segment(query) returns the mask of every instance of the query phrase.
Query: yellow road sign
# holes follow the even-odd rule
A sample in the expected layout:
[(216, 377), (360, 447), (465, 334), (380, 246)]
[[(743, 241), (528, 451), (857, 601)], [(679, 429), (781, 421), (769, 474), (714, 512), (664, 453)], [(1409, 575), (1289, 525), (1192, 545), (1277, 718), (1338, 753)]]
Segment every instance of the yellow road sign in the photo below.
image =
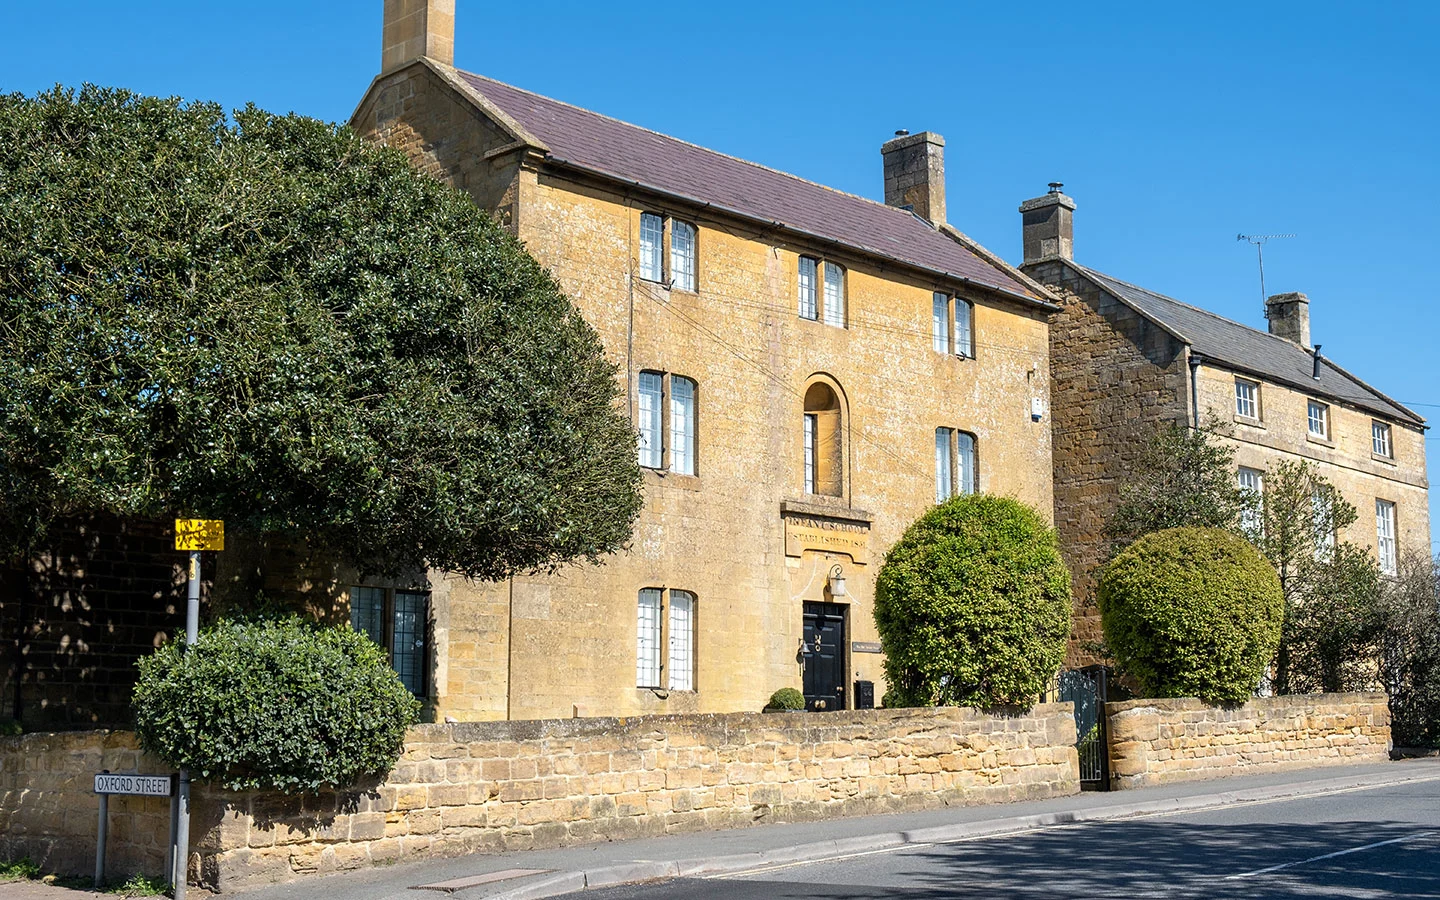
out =
[(222, 551), (224, 547), (224, 524), (222, 520), (184, 519), (175, 519), (175, 546), (176, 550), (199, 551)]

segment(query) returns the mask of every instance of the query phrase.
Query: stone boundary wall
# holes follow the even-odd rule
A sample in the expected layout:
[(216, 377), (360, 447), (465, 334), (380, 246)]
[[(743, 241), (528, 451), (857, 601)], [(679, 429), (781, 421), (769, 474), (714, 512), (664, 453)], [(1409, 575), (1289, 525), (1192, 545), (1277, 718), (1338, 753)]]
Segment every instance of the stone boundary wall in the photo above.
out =
[[(311, 796), (196, 790), (192, 823), (191, 879), (221, 891), (422, 857), (557, 846), (753, 824), (1055, 797), (1080, 791), (1072, 706), (1057, 702), (1010, 715), (955, 708), (812, 713), (693, 715), (424, 725), (411, 730), (403, 758), (383, 782)], [(0, 856), (30, 856), (50, 871), (85, 873), (93, 866), (96, 802), (90, 777), (101, 768), (165, 772), (135, 751), (133, 736), (122, 732), (89, 732), (0, 738)], [(169, 801), (125, 798), (112, 807), (112, 854), (114, 872), (163, 870)]]
[[(93, 792), (93, 776), (105, 770), (124, 773), (169, 774), (174, 770), (138, 751), (133, 733), (119, 731), (85, 731), (0, 737), (0, 860), (16, 860), (28, 856), (48, 872), (79, 875), (94, 873), (99, 798)], [(111, 796), (109, 803), (109, 838), (107, 844), (107, 876), (126, 877), (137, 872), (157, 876), (164, 873), (169, 837), (170, 800), (163, 797)]]
[(1384, 693), (1341, 693), (1258, 698), (1240, 705), (1215, 707), (1196, 699), (1139, 700), (1106, 704), (1111, 788), (1120, 789), (1336, 764), (1388, 761), (1391, 746), (1389, 704)]

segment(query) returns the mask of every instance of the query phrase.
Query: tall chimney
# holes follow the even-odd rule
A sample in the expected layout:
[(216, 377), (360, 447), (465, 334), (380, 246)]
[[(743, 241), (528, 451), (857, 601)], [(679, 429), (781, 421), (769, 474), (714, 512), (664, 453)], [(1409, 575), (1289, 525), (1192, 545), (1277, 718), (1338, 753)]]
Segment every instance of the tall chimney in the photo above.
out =
[(914, 213), (936, 225), (944, 224), (946, 219), (944, 173), (944, 138), (940, 135), (929, 131), (912, 135), (903, 130), (896, 132), (896, 137), (882, 145), (885, 203), (890, 206), (910, 208)]
[(1291, 292), (1268, 296), (1266, 303), (1266, 314), (1270, 333), (1288, 340), (1308, 349), (1311, 345), (1311, 339), (1308, 307), (1309, 301), (1306, 294), (1298, 292)]
[(424, 57), (446, 65), (454, 65), (454, 28), (455, 0), (384, 0), (384, 17), (382, 39), (382, 72), (389, 71)]
[(1073, 213), (1076, 207), (1074, 200), (1062, 192), (1063, 183), (1051, 182), (1047, 195), (1025, 201), (1018, 207), (1022, 215), (1024, 264), (1056, 259), (1073, 260)]

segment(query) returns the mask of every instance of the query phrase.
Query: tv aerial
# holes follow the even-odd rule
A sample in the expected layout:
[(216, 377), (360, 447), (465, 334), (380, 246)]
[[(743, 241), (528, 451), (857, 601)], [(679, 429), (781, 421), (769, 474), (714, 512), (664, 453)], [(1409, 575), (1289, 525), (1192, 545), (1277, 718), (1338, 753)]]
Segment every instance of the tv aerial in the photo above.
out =
[(1285, 233), (1254, 235), (1243, 234), (1237, 234), (1236, 240), (1248, 242), (1256, 246), (1262, 297), (1262, 309), (1268, 297), (1265, 287), (1263, 264), (1263, 245), (1272, 239), (1284, 239), (1297, 237), (1292, 233)]

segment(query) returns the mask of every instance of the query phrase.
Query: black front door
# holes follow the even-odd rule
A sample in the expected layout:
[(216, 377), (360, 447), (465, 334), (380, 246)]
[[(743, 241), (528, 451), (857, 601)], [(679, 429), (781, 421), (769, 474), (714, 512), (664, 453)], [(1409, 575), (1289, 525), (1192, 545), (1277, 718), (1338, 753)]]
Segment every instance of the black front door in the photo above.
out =
[(813, 711), (842, 710), (847, 708), (845, 692), (845, 664), (844, 651), (846, 635), (845, 620), (846, 607), (836, 604), (806, 602), (804, 606), (803, 654), (804, 664), (804, 692), (807, 709)]

